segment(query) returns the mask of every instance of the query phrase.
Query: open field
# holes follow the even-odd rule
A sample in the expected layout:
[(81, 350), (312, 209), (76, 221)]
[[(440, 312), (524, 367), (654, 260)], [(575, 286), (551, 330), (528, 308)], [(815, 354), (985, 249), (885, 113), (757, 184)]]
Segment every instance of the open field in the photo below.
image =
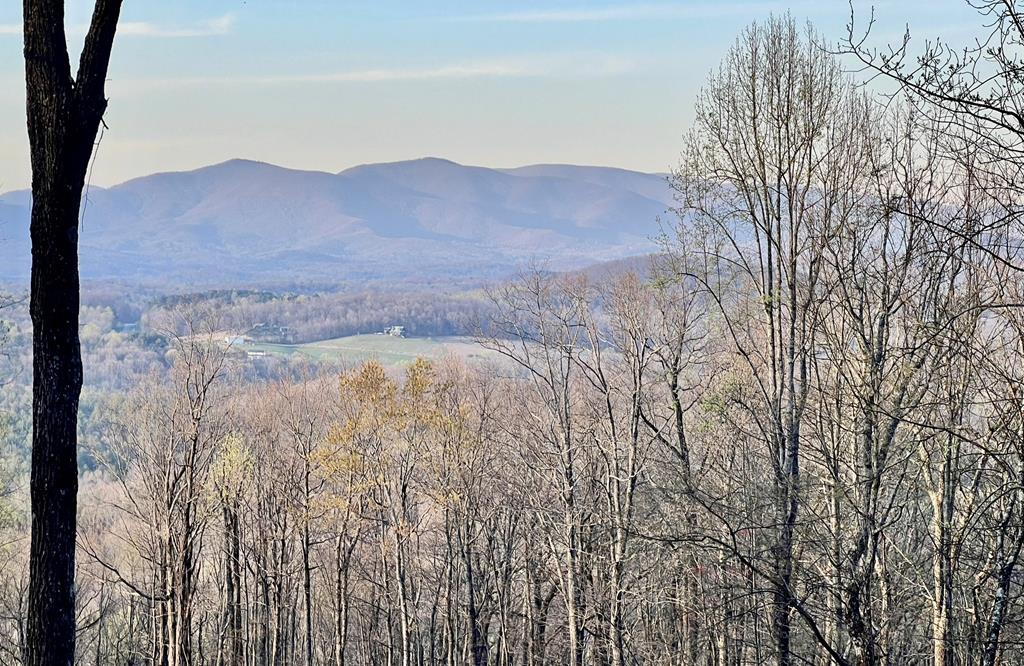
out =
[(386, 366), (399, 366), (409, 364), (417, 358), (437, 359), (453, 356), (469, 360), (498, 360), (499, 355), (478, 345), (472, 338), (465, 337), (401, 338), (387, 335), (365, 334), (301, 344), (283, 344), (254, 342), (236, 345), (237, 350), (248, 352), (262, 351), (269, 355), (287, 356), (301, 354), (314, 360), (347, 364), (356, 364), (370, 360), (375, 360)]

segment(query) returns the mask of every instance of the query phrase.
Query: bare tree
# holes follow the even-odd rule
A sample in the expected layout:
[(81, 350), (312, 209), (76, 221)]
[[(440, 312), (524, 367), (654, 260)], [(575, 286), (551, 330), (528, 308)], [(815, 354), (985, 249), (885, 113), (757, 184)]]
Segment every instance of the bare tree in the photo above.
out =
[[(965, 45), (955, 45), (940, 38), (925, 40), (919, 52), (915, 52), (909, 27), (899, 42), (880, 49), (871, 45), (874, 14), (859, 25), (852, 11), (846, 34), (837, 47), (838, 53), (851, 57), (871, 80), (878, 79), (895, 84), (897, 91), (913, 103), (920, 115), (941, 126), (941, 133), (950, 139), (944, 147), (947, 159), (956, 163), (969, 154), (970, 168), (988, 174), (987, 187), (993, 200), (999, 202), (999, 214), (985, 220), (983, 227), (969, 230), (961, 238), (1018, 270), (1022, 268), (1020, 236), (1023, 208), (1019, 183), (1024, 167), (1024, 88), (1021, 84), (1020, 73), (1024, 65), (1020, 47), (1024, 44), (1024, 12), (1015, 0), (963, 0), (978, 13), (980, 34)], [(965, 137), (971, 150), (963, 151)]]
[[(206, 531), (219, 506), (211, 500), (219, 494), (223, 499), (230, 492), (226, 459), (242, 457), (238, 446), (229, 446), (224, 457), (219, 450), (229, 441), (225, 398), (221, 390), (226, 350), (212, 340), (212, 333), (193, 330), (193, 334), (176, 338), (171, 384), (162, 386), (157, 380), (140, 388), (110, 443), (110, 453), (105, 465), (120, 486), (120, 498), (113, 503), (120, 515), (115, 527), (130, 557), (140, 558), (148, 564), (145, 568), (124, 570), (122, 565), (108, 560), (86, 541), (83, 545), (115, 580), (149, 603), (151, 640), (149, 659), (164, 666), (187, 666), (195, 661), (195, 617), (200, 587), (200, 575)], [(223, 464), (214, 466), (220, 456)]]
[(576, 295), (571, 282), (552, 280), (536, 269), (523, 276), (521, 280), (492, 294), (495, 309), (493, 337), (485, 341), (485, 345), (507, 357), (526, 377), (529, 406), (521, 417), (528, 426), (525, 435), (537, 444), (539, 471), (551, 474), (559, 503), (559, 511), (539, 510), (542, 521), (558, 527), (547, 535), (556, 562), (560, 588), (566, 609), (569, 639), (569, 664), (582, 665), (584, 656), (582, 534), (588, 511), (584, 504), (581, 474), (584, 465), (578, 420), (579, 400), (576, 356), (586, 348), (586, 333), (581, 320), (586, 303)]
[[(795, 575), (795, 539), (801, 508), (801, 445), (811, 383), (810, 368), (820, 314), (824, 255), (831, 232), (847, 223), (857, 203), (856, 186), (866, 168), (869, 141), (863, 130), (870, 122), (870, 101), (855, 90), (832, 57), (821, 51), (817, 37), (809, 30), (803, 36), (792, 18), (772, 19), (745, 31), (699, 96), (696, 122), (674, 181), (684, 225), (706, 231), (708, 267), (690, 276), (703, 282), (719, 304), (728, 334), (755, 384), (755, 401), (745, 406), (764, 442), (774, 478), (773, 515), (768, 522), (775, 526), (768, 582), (773, 594), (771, 627), (776, 659), (781, 666), (792, 663), (792, 616), (800, 607)], [(821, 635), (813, 621), (802, 612), (817, 637)]]

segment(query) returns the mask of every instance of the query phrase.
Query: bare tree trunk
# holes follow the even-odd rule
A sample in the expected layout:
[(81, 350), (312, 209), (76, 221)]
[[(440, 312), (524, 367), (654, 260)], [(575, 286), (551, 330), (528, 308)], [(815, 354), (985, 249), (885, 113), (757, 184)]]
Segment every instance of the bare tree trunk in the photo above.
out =
[(304, 518), (302, 533), (303, 585), (304, 615), (304, 637), (305, 641), (304, 652), (305, 666), (313, 666), (312, 605), (312, 585), (311, 574), (312, 570), (310, 561), (311, 541), (309, 522), (308, 508), (310, 493), (310, 478), (309, 464), (307, 455), (304, 479), (305, 504), (307, 508), (307, 514)]
[[(1005, 531), (1000, 533), (997, 551), (998, 563), (997, 584), (984, 643), (984, 652), (981, 662), (985, 666), (996, 666), (1000, 649), (1000, 639), (1005, 622), (1007, 611), (1010, 601), (1011, 584), (1024, 543), (1024, 530), (1018, 529), (1012, 543), (1007, 544)], [(1024, 492), (1018, 489), (1015, 493), (1015, 506), (1024, 506)], [(1004, 530), (1008, 527), (1010, 522), (1018, 516), (1017, 512), (1011, 508), (1004, 524)]]
[(336, 538), (335, 553), (337, 564), (335, 598), (336, 629), (334, 654), (336, 666), (344, 666), (346, 662), (346, 656), (350, 626), (350, 601), (349, 597), (350, 573), (353, 552), (358, 542), (354, 540), (345, 547), (343, 534), (339, 534)]
[(33, 325), (33, 436), (31, 497), (32, 510), (28, 628), (28, 663), (32, 666), (71, 666), (75, 651), (75, 551), (77, 496), (77, 414), (82, 381), (82, 368), (79, 336), (78, 213), (89, 159), (105, 106), (104, 86), (121, 0), (98, 0), (82, 52), (77, 79), (72, 79), (64, 32), (64, 0), (24, 0), (24, 49), (26, 70), (27, 120), (31, 156), (33, 200), (31, 218), (32, 259), (30, 312)]
[[(395, 540), (395, 561), (394, 572), (399, 604), (401, 648), (401, 666), (412, 666), (412, 640), (410, 623), (407, 586), (407, 573), (405, 567), (403, 536), (396, 531)], [(401, 528), (396, 526), (396, 530)]]
[(225, 556), (226, 602), (228, 655), (225, 661), (230, 666), (242, 666), (243, 662), (241, 589), (240, 560), (240, 539), (237, 509), (226, 505), (223, 510), (226, 538)]
[[(932, 523), (932, 536), (936, 549), (933, 560), (933, 597), (932, 632), (933, 662), (934, 666), (950, 666), (954, 663), (950, 633), (951, 629), (953, 580), (952, 581), (952, 523), (955, 507), (953, 484), (954, 480), (950, 478), (954, 464), (951, 451), (947, 448), (940, 463), (938, 487), (932, 491), (933, 514)], [(951, 441), (947, 446), (952, 447)]]
[[(471, 653), (473, 666), (486, 666), (488, 662), (488, 648), (486, 635), (482, 633), (480, 626), (481, 622), (477, 600), (477, 582), (474, 576), (473, 555), (470, 542), (471, 536), (471, 529), (468, 518), (463, 528), (464, 532), (462, 554), (464, 560), (467, 588), (468, 620), (470, 631)], [(468, 506), (466, 510), (468, 516)]]
[[(579, 606), (579, 554), (578, 545), (579, 541), (574, 494), (575, 481), (572, 475), (571, 451), (568, 455), (570, 461), (566, 468), (566, 484), (563, 497), (566, 509), (564, 528), (564, 535), (566, 542), (565, 563), (565, 599), (567, 606), (570, 659), (571, 666), (582, 666), (583, 660), (581, 640), (581, 630)], [(571, 449), (571, 444), (566, 447)]]

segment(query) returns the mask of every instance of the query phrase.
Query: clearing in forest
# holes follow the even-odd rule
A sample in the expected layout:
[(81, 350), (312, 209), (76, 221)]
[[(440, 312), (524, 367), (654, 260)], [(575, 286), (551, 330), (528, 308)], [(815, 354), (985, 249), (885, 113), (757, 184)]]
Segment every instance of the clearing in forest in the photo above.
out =
[(256, 342), (237, 345), (238, 350), (250, 353), (263, 352), (269, 355), (289, 356), (295, 354), (301, 354), (315, 360), (348, 364), (355, 364), (374, 359), (385, 366), (399, 366), (408, 364), (417, 358), (438, 359), (448, 356), (480, 361), (498, 359), (497, 354), (482, 347), (471, 338), (454, 336), (448, 337), (407, 338), (376, 334), (364, 334), (299, 344), (284, 344)]

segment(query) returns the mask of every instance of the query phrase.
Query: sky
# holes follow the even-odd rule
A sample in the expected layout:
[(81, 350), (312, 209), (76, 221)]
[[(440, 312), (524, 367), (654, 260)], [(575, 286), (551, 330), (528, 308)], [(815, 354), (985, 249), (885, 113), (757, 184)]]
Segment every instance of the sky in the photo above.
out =
[[(437, 156), (468, 164), (502, 167), (541, 163), (609, 165), (645, 171), (666, 171), (676, 163), (695, 97), (703, 81), (748, 23), (788, 11), (799, 20), (809, 20), (826, 39), (839, 39), (851, 15), (849, 0), (657, 0), (584, 2), (580, 0), (463, 1), (445, 0), (125, 0), (107, 83), (109, 104), (90, 182), (103, 187), (158, 171), (184, 170), (241, 157), (302, 169), (337, 171), (359, 164)], [(24, 187), (30, 182), (25, 124), (20, 2), (0, 2), (0, 192)], [(862, 26), (874, 6), (876, 42), (897, 41), (909, 23), (916, 39), (938, 36), (959, 44), (985, 23), (960, 0), (853, 1), (854, 12)], [(66, 27), (74, 64), (91, 11), (90, 0), (67, 0)]]

